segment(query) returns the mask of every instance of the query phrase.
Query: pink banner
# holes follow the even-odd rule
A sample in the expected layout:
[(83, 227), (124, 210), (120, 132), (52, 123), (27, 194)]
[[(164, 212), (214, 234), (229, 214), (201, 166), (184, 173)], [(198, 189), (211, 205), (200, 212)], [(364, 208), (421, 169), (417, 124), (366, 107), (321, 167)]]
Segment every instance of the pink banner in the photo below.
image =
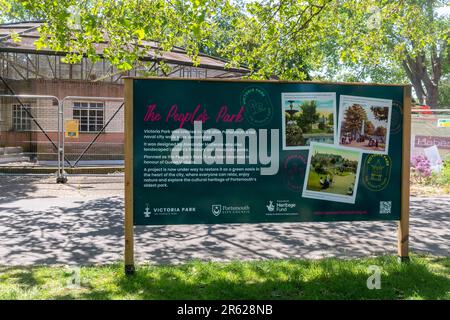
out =
[(430, 147), (434, 145), (435, 145), (440, 149), (450, 149), (450, 137), (430, 136), (426, 136), (416, 135), (415, 137), (414, 146), (417, 147), (423, 148)]

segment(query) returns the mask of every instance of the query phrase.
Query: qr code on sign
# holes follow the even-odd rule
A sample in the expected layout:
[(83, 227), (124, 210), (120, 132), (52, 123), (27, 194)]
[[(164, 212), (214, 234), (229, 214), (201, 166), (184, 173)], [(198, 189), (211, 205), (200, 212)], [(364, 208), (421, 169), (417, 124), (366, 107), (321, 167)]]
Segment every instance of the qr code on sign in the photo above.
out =
[(392, 202), (390, 201), (380, 201), (380, 206), (379, 213), (382, 214), (390, 214), (391, 212)]

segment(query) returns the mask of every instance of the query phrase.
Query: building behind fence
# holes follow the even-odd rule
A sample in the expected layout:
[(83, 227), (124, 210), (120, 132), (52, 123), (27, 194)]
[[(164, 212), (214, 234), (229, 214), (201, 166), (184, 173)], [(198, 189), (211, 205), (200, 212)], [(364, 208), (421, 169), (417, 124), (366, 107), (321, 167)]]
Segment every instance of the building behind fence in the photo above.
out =
[[(52, 165), (58, 158), (58, 147), (64, 147), (66, 160), (71, 163), (112, 164), (120, 164), (123, 159), (124, 147), (124, 113), (121, 107), (124, 91), (123, 76), (145, 76), (149, 74), (167, 77), (208, 78), (240, 78), (248, 71), (242, 68), (225, 68), (226, 61), (200, 53), (200, 65), (195, 67), (183, 48), (175, 48), (170, 52), (155, 53), (158, 43), (145, 42), (141, 45), (149, 47), (148, 56), (143, 57), (138, 67), (128, 71), (119, 71), (104, 58), (94, 63), (85, 57), (77, 64), (68, 64), (63, 62), (64, 54), (47, 49), (37, 50), (34, 43), (39, 37), (38, 29), (42, 22), (24, 22), (22, 23), (0, 24), (0, 75), (14, 91), (15, 97), (7, 97), (13, 94), (4, 83), (0, 83), (0, 165), (28, 162), (32, 164)], [(63, 123), (72, 119), (79, 120), (79, 138), (65, 138), (61, 130)], [(158, 61), (164, 61), (169, 68), (168, 72), (159, 68)], [(20, 36), (21, 40), (18, 44), (12, 40), (12, 34)], [(97, 46), (100, 56), (103, 47)]]

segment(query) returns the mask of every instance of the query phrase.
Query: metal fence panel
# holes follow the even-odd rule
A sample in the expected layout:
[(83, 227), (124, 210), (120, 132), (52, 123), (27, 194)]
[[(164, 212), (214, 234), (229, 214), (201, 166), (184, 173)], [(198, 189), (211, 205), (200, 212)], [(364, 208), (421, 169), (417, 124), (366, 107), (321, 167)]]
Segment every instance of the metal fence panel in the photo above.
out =
[(124, 121), (123, 98), (103, 97), (69, 96), (62, 99), (63, 118), (64, 126), (71, 120), (78, 120), (78, 135), (74, 136), (63, 135), (63, 142), (64, 154), (69, 161), (72, 167), (84, 167), (88, 166), (93, 167), (105, 166), (114, 167), (123, 167), (124, 161)]
[(47, 170), (36, 170), (33, 172), (43, 172), (60, 173), (60, 168), (61, 120), (59, 109), (59, 101), (56, 97), (50, 96), (26, 95), (16, 95), (0, 94), (0, 173), (14, 172), (20, 167), (23, 172), (28, 172), (23, 168), (39, 168)]
[[(124, 117), (123, 98), (112, 97), (78, 96), (68, 96), (61, 100), (53, 96), (33, 95), (16, 95), (0, 94), (0, 173), (16, 172), (18, 168), (46, 169), (32, 171), (22, 170), (23, 173), (29, 172), (40, 173), (46, 172), (55, 173), (60, 177), (64, 175), (64, 169), (84, 167), (109, 167), (121, 169), (124, 163)], [(425, 148), (436, 145), (442, 158), (450, 158), (450, 109), (436, 109), (432, 110), (412, 109), (412, 134), (411, 139), (412, 155), (422, 154)], [(78, 136), (65, 136), (65, 123), (71, 120), (78, 120)]]

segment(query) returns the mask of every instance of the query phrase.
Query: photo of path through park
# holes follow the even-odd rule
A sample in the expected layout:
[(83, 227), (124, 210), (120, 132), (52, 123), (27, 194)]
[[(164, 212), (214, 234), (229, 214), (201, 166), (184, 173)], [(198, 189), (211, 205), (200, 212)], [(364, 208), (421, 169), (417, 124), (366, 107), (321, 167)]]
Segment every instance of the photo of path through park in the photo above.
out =
[(385, 153), (388, 149), (388, 142), (390, 122), (390, 107), (384, 104), (380, 105), (374, 103), (368, 99), (366, 103), (363, 98), (352, 99), (343, 95), (340, 110), (339, 144), (343, 146), (360, 149), (374, 153)]
[(355, 191), (355, 183), (357, 178), (360, 155), (359, 151), (347, 150), (331, 146), (327, 146), (314, 144), (311, 151), (312, 153), (310, 164), (307, 186), (307, 190), (329, 193), (347, 196), (352, 196)]

